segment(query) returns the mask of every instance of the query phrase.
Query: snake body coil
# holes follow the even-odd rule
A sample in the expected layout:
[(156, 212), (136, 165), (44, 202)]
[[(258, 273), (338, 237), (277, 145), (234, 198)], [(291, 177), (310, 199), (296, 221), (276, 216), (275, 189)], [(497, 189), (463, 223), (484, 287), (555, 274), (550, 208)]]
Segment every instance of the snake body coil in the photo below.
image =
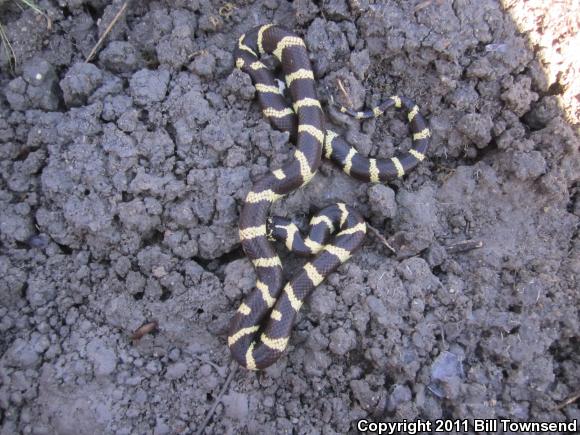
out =
[[(369, 112), (355, 112), (341, 107), (342, 112), (360, 119), (380, 116), (390, 106), (406, 109), (413, 138), (413, 149), (404, 154), (384, 160), (363, 157), (336, 133), (325, 129), (323, 112), (316, 93), (313, 73), (304, 42), (296, 34), (277, 25), (268, 24), (254, 29), (240, 37), (234, 55), (236, 66), (252, 77), (264, 115), (275, 129), (288, 132), (297, 146), (292, 161), (282, 168), (273, 171), (256, 182), (246, 197), (239, 223), (239, 233), (243, 249), (255, 267), (257, 276), (256, 288), (248, 294), (230, 323), (228, 345), (233, 356), (239, 364), (251, 370), (262, 369), (274, 363), (286, 349), (296, 316), (306, 297), (362, 244), (366, 231), (366, 224), (358, 212), (342, 203), (326, 207), (311, 219), (308, 237), (303, 237), (295, 224), (284, 218), (267, 216), (272, 203), (310, 181), (320, 165), (322, 153), (350, 175), (364, 181), (377, 182), (401, 177), (424, 159), (429, 145), (430, 131), (417, 106), (410, 99), (394, 96)], [(282, 264), (271, 243), (273, 239), (284, 241), (290, 251), (305, 255), (314, 255), (288, 283), (284, 281)], [(265, 54), (272, 54), (281, 64), (287, 87), (293, 102), (291, 108), (278, 86), (272, 73), (258, 58)]]

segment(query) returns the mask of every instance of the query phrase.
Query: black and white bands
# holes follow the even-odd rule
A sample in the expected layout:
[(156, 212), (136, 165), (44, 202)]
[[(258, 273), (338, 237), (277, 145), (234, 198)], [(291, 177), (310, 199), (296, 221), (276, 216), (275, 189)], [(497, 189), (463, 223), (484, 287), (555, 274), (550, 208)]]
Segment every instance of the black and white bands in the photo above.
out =
[[(430, 141), (430, 131), (416, 104), (408, 98), (394, 96), (368, 112), (355, 112), (345, 108), (339, 110), (359, 119), (381, 116), (390, 106), (406, 110), (414, 146), (407, 152), (388, 159), (375, 159), (362, 156), (334, 131), (325, 128), (323, 112), (315, 90), (315, 80), (305, 45), (302, 39), (292, 32), (277, 25), (267, 24), (253, 29), (240, 37), (234, 54), (236, 67), (249, 74), (254, 83), (263, 114), (275, 129), (288, 132), (297, 146), (292, 160), (282, 168), (273, 171), (256, 182), (245, 199), (239, 222), (239, 234), (244, 251), (255, 267), (257, 278), (255, 289), (246, 296), (230, 323), (228, 345), (234, 358), (240, 365), (252, 370), (263, 369), (274, 363), (286, 350), (296, 316), (308, 295), (332, 272), (349, 258), (362, 243), (366, 232), (366, 225), (361, 215), (351, 207), (341, 203), (327, 206), (312, 218), (308, 235), (304, 237), (294, 223), (287, 219), (268, 215), (272, 203), (309, 182), (320, 166), (322, 156), (331, 160), (351, 176), (366, 182), (384, 182), (404, 175), (425, 159)], [(282, 264), (272, 245), (272, 240), (281, 240), (290, 251), (303, 255), (314, 256), (288, 281), (284, 280)], [(263, 54), (272, 54), (281, 65), (286, 84), (292, 100), (291, 106), (280, 90), (272, 72), (259, 60)]]

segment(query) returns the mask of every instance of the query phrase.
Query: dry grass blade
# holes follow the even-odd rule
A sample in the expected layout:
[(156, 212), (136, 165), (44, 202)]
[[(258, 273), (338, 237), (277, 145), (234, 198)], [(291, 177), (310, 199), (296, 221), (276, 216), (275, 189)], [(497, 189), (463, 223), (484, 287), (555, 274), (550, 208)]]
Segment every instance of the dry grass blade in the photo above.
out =
[(375, 228), (369, 224), (367, 222), (367, 227), (379, 240), (384, 245), (390, 250), (394, 253), (396, 254), (396, 250), (391, 246), (383, 235)]
[(233, 379), (236, 372), (239, 366), (233, 361), (230, 372), (219, 394), (216, 398), (214, 403), (206, 416), (205, 420), (203, 422), (196, 433), (196, 435), (202, 435), (204, 432), (206, 427), (212, 419), (213, 415), (223, 396), (229, 387), (229, 385)]
[(15, 67), (16, 63), (16, 56), (10, 41), (7, 36), (3, 26), (0, 23), (0, 42), (4, 48), (5, 54), (8, 60), (9, 66), (11, 71), (14, 72)]
[(127, 7), (129, 1), (126, 1), (119, 10), (111, 22), (107, 27), (87, 57), (85, 61), (88, 63), (93, 57), (99, 48), (106, 37), (111, 31), (114, 26), (125, 11)]
[(462, 252), (475, 249), (481, 248), (483, 245), (483, 241), (479, 240), (467, 240), (456, 243), (452, 245), (446, 246), (447, 253), (453, 253)]
[(33, 1), (27, 0), (18, 0), (22, 3), (26, 5), (34, 11), (39, 14), (43, 16), (47, 21), (47, 26), (48, 30), (51, 30), (52, 26), (52, 22), (49, 16), (36, 5)]
[[(6, 56), (8, 60), (9, 66), (11, 71), (14, 72), (16, 65), (17, 58), (15, 52), (3, 26), (0, 23), (0, 43), (3, 47)], [(47, 21), (47, 26), (48, 30), (52, 30), (52, 21), (49, 16), (36, 5), (37, 4), (30, 0), (17, 0), (22, 4), (27, 6), (31, 9), (36, 13), (43, 16)], [(17, 1), (16, 4), (23, 10), (22, 6), (20, 6)]]
[(559, 404), (553, 409), (557, 410), (560, 410), (567, 406), (571, 404), (580, 398), (580, 391), (579, 391), (567, 398)]
[(414, 9), (414, 12), (417, 12), (430, 6), (433, 2), (433, 0), (426, 0), (416, 5)]
[(443, 2), (442, 0), (426, 0), (420, 3), (415, 6), (414, 11), (415, 13), (419, 11), (428, 7), (435, 2), (435, 3), (437, 6), (441, 6)]
[(198, 355), (192, 355), (192, 357), (196, 359), (201, 362), (202, 362), (211, 366), (219, 372), (221, 371), (221, 367), (209, 360)]
[(347, 101), (348, 107), (353, 107), (353, 105), (349, 95), (346, 90), (341, 80), (337, 78), (337, 82), (340, 89)]

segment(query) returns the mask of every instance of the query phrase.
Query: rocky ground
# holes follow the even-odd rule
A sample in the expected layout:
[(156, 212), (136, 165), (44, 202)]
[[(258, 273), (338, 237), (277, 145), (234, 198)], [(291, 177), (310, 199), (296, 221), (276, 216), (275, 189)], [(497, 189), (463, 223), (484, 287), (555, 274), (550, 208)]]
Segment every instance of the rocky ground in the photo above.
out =
[[(580, 418), (578, 402), (563, 403), (580, 391), (579, 295), (578, 94), (580, 63), (571, 48), (580, 28), (576, 3), (563, 1), (551, 8), (541, 2), (456, 0), (412, 1), (324, 0), (214, 2), (207, 0), (130, 2), (109, 33), (106, 29), (125, 2), (97, 0), (43, 0), (38, 4), (52, 21), (11, 1), (1, 2), (0, 19), (18, 61), (12, 71), (6, 50), (0, 56), (0, 416), (1, 434), (190, 433), (199, 429), (217, 398), (221, 398), (206, 433), (340, 433), (354, 430), (356, 419), (510, 418), (516, 420), (569, 421)], [(354, 205), (396, 248), (396, 255), (370, 235), (361, 250), (315, 291), (298, 319), (287, 355), (263, 373), (234, 370), (222, 331), (245, 293), (251, 290), (256, 278), (238, 243), (237, 224), (242, 200), (255, 179), (291, 156), (287, 135), (272, 130), (259, 112), (250, 78), (233, 68), (232, 50), (240, 34), (257, 24), (279, 22), (302, 35), (311, 54), (323, 106), (333, 97), (355, 108), (370, 107), (396, 92), (415, 99), (430, 120), (434, 140), (428, 162), (391, 186), (365, 184), (349, 178), (326, 161), (311, 183), (280, 202), (273, 210), (303, 223), (313, 211), (338, 200)], [(411, 144), (404, 116), (394, 113), (362, 123), (327, 108), (329, 119), (364, 154), (385, 157)], [(157, 330), (132, 340), (135, 329), (156, 320)], [(482, 241), (480, 249), (458, 250), (452, 246), (467, 240)], [(289, 273), (301, 265), (280, 248)], [(84, 63), (101, 35), (108, 33), (90, 63)]]

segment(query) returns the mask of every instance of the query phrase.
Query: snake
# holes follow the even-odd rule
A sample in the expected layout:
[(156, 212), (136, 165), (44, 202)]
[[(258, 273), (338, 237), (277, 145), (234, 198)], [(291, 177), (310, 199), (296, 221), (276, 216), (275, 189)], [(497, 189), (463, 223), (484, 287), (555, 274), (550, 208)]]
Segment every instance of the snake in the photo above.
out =
[[(364, 218), (353, 208), (341, 202), (325, 207), (313, 216), (306, 237), (290, 219), (269, 215), (270, 206), (276, 201), (310, 182), (319, 168), (323, 156), (341, 168), (347, 174), (362, 181), (376, 183), (401, 178), (425, 159), (430, 143), (431, 132), (417, 105), (410, 98), (393, 95), (371, 110), (358, 112), (341, 106), (340, 111), (357, 119), (368, 119), (381, 116), (389, 107), (405, 110), (413, 140), (411, 149), (388, 159), (369, 158), (360, 154), (336, 132), (325, 127), (325, 117), (316, 91), (314, 75), (305, 42), (295, 33), (277, 24), (265, 24), (252, 29), (240, 37), (234, 52), (235, 66), (251, 77), (263, 116), (267, 118), (273, 128), (288, 133), (295, 146), (293, 157), (283, 167), (267, 173), (255, 182), (246, 196), (240, 213), (239, 224), (239, 235), (242, 248), (254, 267), (257, 277), (255, 286), (245, 297), (229, 323), (227, 343), (232, 356), (238, 364), (250, 370), (262, 370), (273, 364), (286, 352), (297, 315), (305, 300), (324, 279), (350, 258), (363, 242), (367, 229)], [(285, 280), (283, 266), (274, 246), (274, 241), (282, 242), (290, 252), (311, 257), (289, 280)], [(260, 59), (269, 54), (280, 64), (285, 82), (285, 90), (280, 86), (271, 70)]]

